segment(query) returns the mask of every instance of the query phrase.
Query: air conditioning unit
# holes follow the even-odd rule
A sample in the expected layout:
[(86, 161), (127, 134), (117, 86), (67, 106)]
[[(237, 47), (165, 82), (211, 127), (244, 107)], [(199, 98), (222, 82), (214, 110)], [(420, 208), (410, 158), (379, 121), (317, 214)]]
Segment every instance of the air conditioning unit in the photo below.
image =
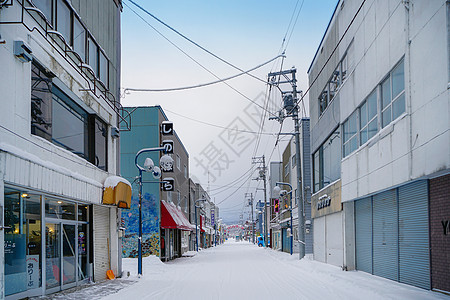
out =
[(31, 54), (32, 52), (31, 48), (24, 42), (19, 40), (15, 41), (14, 42), (14, 54), (20, 61), (24, 63), (32, 61), (32, 59), (33, 59)]

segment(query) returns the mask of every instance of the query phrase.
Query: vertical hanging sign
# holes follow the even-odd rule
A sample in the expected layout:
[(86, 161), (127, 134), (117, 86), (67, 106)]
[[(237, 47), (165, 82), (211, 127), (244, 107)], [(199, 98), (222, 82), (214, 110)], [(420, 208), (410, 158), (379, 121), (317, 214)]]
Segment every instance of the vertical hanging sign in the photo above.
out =
[(161, 134), (165, 136), (172, 135), (173, 135), (173, 123), (169, 121), (163, 121), (161, 124)]

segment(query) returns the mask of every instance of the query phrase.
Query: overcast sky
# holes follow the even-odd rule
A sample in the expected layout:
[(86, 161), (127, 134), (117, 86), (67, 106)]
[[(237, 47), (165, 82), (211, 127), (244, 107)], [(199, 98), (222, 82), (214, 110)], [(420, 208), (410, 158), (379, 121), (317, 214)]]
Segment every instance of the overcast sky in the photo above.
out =
[[(122, 99), (122, 106), (144, 106), (161, 105), (189, 153), (190, 159), (190, 176), (209, 190), (212, 198), (220, 206), (220, 217), (229, 224), (239, 221), (240, 213), (247, 220), (249, 208), (245, 206), (245, 193), (253, 193), (256, 201), (263, 200), (262, 183), (251, 179), (257, 177), (256, 172), (251, 175), (252, 157), (265, 155), (267, 161), (280, 161), (287, 137), (275, 147), (276, 135), (280, 130), (280, 124), (276, 121), (269, 121), (269, 116), (280, 109), (281, 99), (279, 91), (269, 90), (266, 84), (246, 74), (228, 81), (200, 88), (167, 92), (129, 92)], [(333, 13), (337, 0), (294, 0), (272, 1), (260, 0), (196, 1), (155, 1), (133, 0), (152, 14), (217, 56), (243, 70), (249, 70), (276, 57), (282, 48), (286, 48), (286, 59), (279, 58), (251, 73), (266, 82), (268, 73), (284, 69), (297, 68), (298, 90), (306, 90), (308, 86), (307, 71)], [(122, 17), (122, 88), (164, 89), (193, 86), (233, 76), (240, 72), (190, 43), (145, 13), (128, 0), (123, 0), (124, 6)], [(289, 132), (293, 128), (291, 119), (285, 119), (282, 132)], [(262, 134), (257, 135), (263, 119)], [(305, 102), (306, 115), (308, 106)], [(232, 128), (240, 131), (225, 129)]]

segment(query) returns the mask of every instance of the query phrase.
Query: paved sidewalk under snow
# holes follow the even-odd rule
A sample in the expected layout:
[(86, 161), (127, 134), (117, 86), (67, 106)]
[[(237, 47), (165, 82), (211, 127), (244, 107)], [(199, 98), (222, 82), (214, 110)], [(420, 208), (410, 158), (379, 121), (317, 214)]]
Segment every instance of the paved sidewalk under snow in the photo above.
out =
[[(155, 257), (144, 258), (144, 276), (138, 279), (137, 283), (124, 288), (117, 293), (108, 295), (103, 299), (126, 299), (130, 300), (145, 299), (252, 299), (365, 299), (450, 299), (445, 295), (409, 286), (361, 272), (353, 271), (346, 272), (337, 267), (305, 259), (298, 261), (298, 254), (291, 255), (269, 249), (260, 248), (247, 242), (239, 242), (229, 241), (222, 245), (201, 251), (193, 257), (183, 257), (167, 263), (162, 263)], [(132, 274), (129, 279), (136, 279), (137, 259), (124, 259), (123, 265), (125, 270), (129, 270)]]

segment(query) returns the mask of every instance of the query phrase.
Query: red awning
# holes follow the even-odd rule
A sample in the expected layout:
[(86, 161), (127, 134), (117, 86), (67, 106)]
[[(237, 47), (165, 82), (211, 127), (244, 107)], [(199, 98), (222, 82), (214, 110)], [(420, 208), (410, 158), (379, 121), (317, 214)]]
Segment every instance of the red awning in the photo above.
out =
[(201, 214), (200, 216), (200, 232), (205, 232), (205, 229), (204, 231), (202, 224), (203, 226), (203, 218), (204, 218)]
[(167, 203), (163, 200), (161, 202), (161, 228), (168, 229), (179, 229), (188, 231), (192, 231), (193, 227), (183, 213), (175, 205)]

